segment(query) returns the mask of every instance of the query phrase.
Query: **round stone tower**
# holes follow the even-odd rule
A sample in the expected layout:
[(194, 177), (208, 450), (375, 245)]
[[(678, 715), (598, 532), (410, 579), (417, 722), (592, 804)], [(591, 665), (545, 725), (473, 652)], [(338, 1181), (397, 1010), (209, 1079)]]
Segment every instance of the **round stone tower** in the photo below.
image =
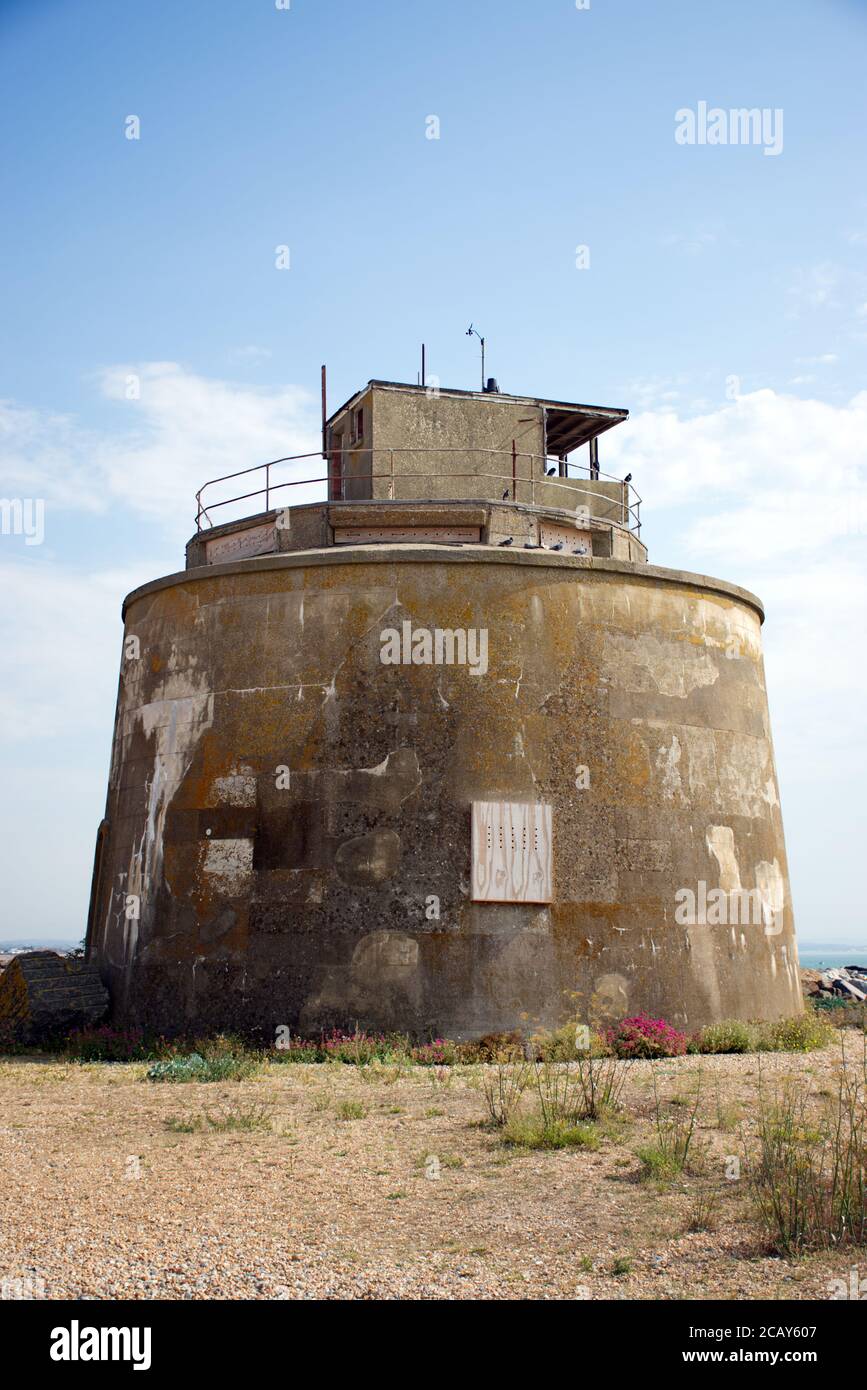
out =
[[(632, 487), (600, 474), (596, 440), (626, 413), (494, 393), (445, 392), (373, 381), (327, 422), (323, 460), (286, 460), (222, 485), (247, 499), (261, 485), (265, 510), (224, 521), (217, 509), (240, 504), (200, 493), (198, 530), (187, 549), (187, 569), (139, 588), (124, 603), (125, 636), (106, 815), (98, 836), (87, 945), (110, 990), (115, 1020), (174, 1033), (225, 1028), (272, 1039), (280, 1026), (308, 1035), (333, 1026), (467, 1038), (647, 1012), (689, 1029), (726, 1017), (773, 1018), (798, 1012), (801, 1002), (784, 843), (761, 654), (761, 603), (728, 583), (647, 564)], [(578, 473), (569, 453), (589, 444), (589, 467)], [(328, 497), (295, 503), (318, 485)]]

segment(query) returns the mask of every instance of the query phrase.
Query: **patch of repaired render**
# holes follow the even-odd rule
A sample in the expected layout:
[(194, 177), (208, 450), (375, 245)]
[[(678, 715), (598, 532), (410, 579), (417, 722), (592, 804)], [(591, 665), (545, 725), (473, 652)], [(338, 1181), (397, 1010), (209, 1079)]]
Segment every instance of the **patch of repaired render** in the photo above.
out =
[(248, 768), (225, 776), (214, 778), (212, 786), (218, 804), (239, 807), (254, 807), (256, 803), (257, 784), (255, 775)]
[(253, 857), (253, 839), (210, 839), (206, 841), (203, 871), (210, 878), (215, 889), (229, 897), (240, 896), (246, 891), (252, 875)]

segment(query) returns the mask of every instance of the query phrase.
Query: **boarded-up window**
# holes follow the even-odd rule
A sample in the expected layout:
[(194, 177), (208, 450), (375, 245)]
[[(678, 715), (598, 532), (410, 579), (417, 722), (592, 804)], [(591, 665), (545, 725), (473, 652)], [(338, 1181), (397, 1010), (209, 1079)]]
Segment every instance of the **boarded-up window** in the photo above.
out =
[(472, 899), (477, 901), (522, 902), (535, 903), (552, 901), (552, 809), (550, 805), (528, 803), (476, 802), (472, 806)]

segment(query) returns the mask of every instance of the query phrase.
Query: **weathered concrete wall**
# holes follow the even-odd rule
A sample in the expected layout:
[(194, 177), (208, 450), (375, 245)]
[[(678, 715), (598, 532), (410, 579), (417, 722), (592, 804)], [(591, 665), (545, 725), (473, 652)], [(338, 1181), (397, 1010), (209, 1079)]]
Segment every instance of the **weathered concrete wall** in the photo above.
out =
[(186, 546), (186, 569), (265, 554), (320, 549), (341, 541), (349, 530), (406, 528), (407, 532), (417, 530), (450, 532), (455, 528), (472, 528), (480, 542), (496, 546), (509, 537), (514, 544), (549, 542), (554, 535), (571, 548), (570, 542), (587, 542), (589, 553), (605, 558), (645, 561), (648, 552), (636, 534), (599, 518), (594, 511), (588, 524), (573, 511), (554, 506), (530, 507), (520, 503), (445, 499), (427, 503), (380, 500), (368, 502), (319, 502), (274, 510), (215, 526), (196, 533)]
[[(385, 459), (376, 455), (373, 449), (373, 390), (368, 390), (355, 401), (353, 407), (334, 422), (332, 443), (340, 460), (339, 465), (333, 460), (328, 469), (329, 477), (342, 474), (342, 500), (366, 500), (374, 495), (383, 495), (372, 490), (380, 486), (372, 476), (388, 466)], [(359, 409), (362, 413), (362, 431), (357, 431), (355, 418)]]
[[(769, 729), (756, 600), (726, 584), (643, 565), (478, 547), (383, 546), (275, 556), (178, 574), (134, 593), (125, 606), (132, 654), (122, 665), (104, 844), (89, 948), (110, 985), (116, 1018), (169, 1030), (203, 1027), (316, 1030), (331, 1025), (400, 1029), (459, 1037), (646, 1011), (692, 1028), (726, 1016), (776, 1017), (797, 1011), (800, 998), (784, 842)], [(548, 907), (470, 902), (470, 806), (474, 800), (541, 801), (553, 806), (554, 900)], [(488, 630), (488, 668), (381, 664), (381, 632), (406, 621), (415, 627)], [(678, 889), (700, 893), (755, 888), (776, 916), (747, 925), (678, 921)], [(426, 916), (432, 897), (439, 898), (439, 918)]]
[[(499, 497), (511, 481), (511, 453), (513, 439), (519, 454), (517, 501), (531, 502), (528, 480), (533, 468), (538, 479), (544, 477), (544, 446), (543, 413), (540, 407), (503, 399), (496, 395), (465, 397), (411, 393), (375, 387), (372, 394), (372, 439), (377, 472), (389, 468), (388, 451), (394, 450), (396, 499)], [(373, 497), (389, 497), (389, 482), (382, 478), (374, 483)], [(547, 505), (565, 506), (565, 502), (556, 499)], [(533, 464), (526, 455), (537, 456)]]

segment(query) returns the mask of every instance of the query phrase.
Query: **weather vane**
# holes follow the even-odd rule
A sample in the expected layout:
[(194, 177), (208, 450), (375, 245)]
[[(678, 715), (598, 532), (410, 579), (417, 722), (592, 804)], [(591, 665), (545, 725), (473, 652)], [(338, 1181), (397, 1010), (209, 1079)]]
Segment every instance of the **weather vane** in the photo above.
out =
[(472, 322), (465, 335), (470, 336), (474, 334), (479, 338), (481, 346), (481, 390), (485, 391), (485, 339), (474, 327)]

